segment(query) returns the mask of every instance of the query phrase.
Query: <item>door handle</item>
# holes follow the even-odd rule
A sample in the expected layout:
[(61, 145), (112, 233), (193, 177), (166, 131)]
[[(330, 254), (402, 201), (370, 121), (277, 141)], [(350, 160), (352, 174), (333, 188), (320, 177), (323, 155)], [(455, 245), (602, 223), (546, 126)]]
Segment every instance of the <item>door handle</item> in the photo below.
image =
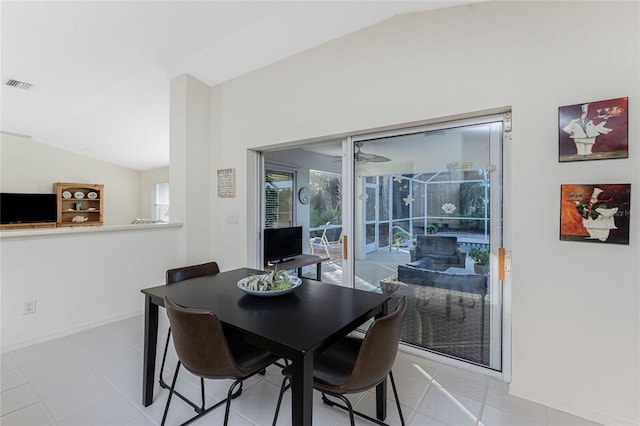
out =
[(342, 248), (342, 256), (343, 260), (347, 260), (348, 256), (348, 237), (345, 235), (343, 235)]

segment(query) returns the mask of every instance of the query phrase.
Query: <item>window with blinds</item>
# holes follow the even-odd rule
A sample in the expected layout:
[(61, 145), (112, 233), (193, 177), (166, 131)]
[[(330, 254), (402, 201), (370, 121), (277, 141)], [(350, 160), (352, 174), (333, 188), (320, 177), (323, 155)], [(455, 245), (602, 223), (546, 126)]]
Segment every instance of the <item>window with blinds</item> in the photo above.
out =
[(153, 184), (152, 195), (152, 207), (153, 217), (152, 217), (154, 221), (169, 221), (169, 182), (165, 183), (159, 183)]
[(294, 222), (293, 212), (294, 200), (294, 173), (271, 170), (266, 170), (265, 177), (265, 228), (276, 228), (293, 226)]

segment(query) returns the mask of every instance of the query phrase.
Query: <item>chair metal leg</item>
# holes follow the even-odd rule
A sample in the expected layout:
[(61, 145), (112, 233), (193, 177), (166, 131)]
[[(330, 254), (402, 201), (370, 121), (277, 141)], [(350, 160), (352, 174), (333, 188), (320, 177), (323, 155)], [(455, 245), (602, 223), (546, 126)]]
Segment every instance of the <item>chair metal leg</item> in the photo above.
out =
[[(179, 392), (174, 389), (172, 391), (171, 386), (167, 385), (161, 378), (160, 385), (160, 386), (166, 389), (169, 389), (171, 394), (174, 394), (188, 404), (197, 412), (201, 412), (203, 410), (199, 406), (190, 400)], [(180, 363), (177, 364), (180, 365)]]
[[(353, 414), (357, 415), (381, 426), (389, 426), (388, 424), (383, 422), (380, 420), (354, 410), (347, 398), (343, 395), (325, 391), (322, 391), (322, 399), (325, 404), (346, 410), (350, 412), (351, 425), (354, 426)], [(399, 414), (401, 425), (405, 426), (405, 423), (401, 408), (396, 386), (391, 371), (388, 377), (390, 377), (395, 399)], [(329, 395), (340, 399), (345, 402), (345, 406), (341, 405), (335, 401), (331, 401), (326, 395)]]
[(201, 403), (202, 401), (200, 412), (204, 411), (205, 409), (205, 393), (204, 378), (201, 377), (200, 379), (201, 385)]
[(160, 383), (161, 385), (164, 383), (163, 378), (164, 367), (165, 365), (169, 344), (171, 336), (171, 328), (169, 328), (168, 331), (165, 346), (159, 375), (160, 379)]
[[(226, 398), (218, 402), (207, 408), (204, 408), (204, 385), (202, 382), (201, 393), (202, 391), (203, 403), (202, 408), (198, 407), (195, 407), (196, 411), (198, 414), (184, 422), (179, 426), (185, 426), (208, 413), (212, 410), (226, 403), (225, 420), (224, 425), (227, 426), (229, 416), (231, 399), (234, 399), (241, 395), (243, 387), (243, 381), (257, 373), (257, 372), (241, 379), (237, 379), (230, 387)], [(174, 394), (182, 399), (190, 405), (194, 405), (188, 400), (175, 391), (175, 386), (177, 379), (179, 369), (182, 363), (178, 362), (172, 384), (169, 389), (170, 393), (168, 398), (163, 417), (161, 426), (163, 426), (167, 416), (170, 401)]]
[[(324, 403), (330, 406), (335, 406), (344, 410), (348, 411), (349, 415), (350, 421), (351, 426), (355, 426), (354, 413), (359, 415), (364, 418), (374, 421), (379, 424), (384, 424), (363, 414), (355, 412), (350, 402), (344, 395), (331, 393), (324, 391), (322, 393), (322, 399)], [(345, 407), (339, 404), (330, 400), (325, 394), (327, 394), (340, 399), (345, 403)]]
[(285, 376), (282, 382), (280, 391), (277, 403), (273, 421), (273, 426), (276, 426), (278, 415), (279, 415), (279, 411), (284, 393), (291, 387), (291, 381), (289, 377)]
[(402, 426), (406, 425), (405, 424), (405, 423), (401, 407), (397, 390), (394, 378), (392, 373), (390, 370), (389, 375), (392, 386), (397, 407), (401, 423)]
[[(355, 419), (354, 415), (357, 415), (372, 422), (382, 426), (389, 426), (388, 424), (353, 409), (353, 407), (349, 400), (343, 395), (321, 390), (323, 403), (333, 407), (341, 408), (349, 413), (351, 426), (355, 426)], [(285, 376), (282, 383), (276, 407), (272, 426), (276, 426), (283, 395), (291, 386), (290, 378)], [(401, 423), (402, 426), (405, 426), (405, 423), (394, 378), (390, 371), (389, 375)], [(342, 405), (329, 399), (327, 395), (337, 398), (343, 401), (345, 405)]]
[(174, 376), (172, 382), (170, 389), (162, 420), (161, 422), (161, 426), (164, 426), (168, 412), (169, 407), (174, 390), (178, 375), (181, 364), (182, 363), (178, 362)]
[[(231, 401), (234, 397), (233, 395), (233, 391), (236, 386), (240, 385), (240, 389), (242, 386), (243, 380), (241, 379), (237, 379), (230, 387), (227, 396), (226, 400), (226, 404), (224, 422), (224, 426), (227, 426), (229, 417), (230, 405)], [(241, 389), (240, 390), (241, 393)]]
[[(159, 383), (161, 387), (166, 389), (170, 389), (170, 386), (164, 381), (163, 377), (163, 373), (167, 355), (169, 344), (171, 337), (171, 328), (169, 328), (165, 345), (159, 376)], [(174, 390), (173, 393), (192, 407), (196, 412), (200, 412), (204, 410), (204, 379), (201, 378), (201, 384), (202, 404), (200, 407), (180, 393)]]

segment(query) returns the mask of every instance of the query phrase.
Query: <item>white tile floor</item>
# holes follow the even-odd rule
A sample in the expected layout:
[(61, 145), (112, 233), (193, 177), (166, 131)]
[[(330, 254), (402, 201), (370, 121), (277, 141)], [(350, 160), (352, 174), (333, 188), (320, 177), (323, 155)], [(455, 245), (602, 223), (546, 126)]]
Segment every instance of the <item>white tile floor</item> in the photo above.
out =
[[(148, 407), (141, 406), (141, 384), (143, 319), (139, 316), (5, 354), (1, 357), (1, 413), (0, 424), (4, 426), (23, 425), (75, 425), (79, 426), (116, 425), (138, 426), (159, 425), (168, 393), (156, 385), (154, 403)], [(557, 425), (593, 425), (593, 423), (550, 408), (508, 395), (506, 385), (490, 378), (442, 365), (400, 352), (394, 370), (407, 425), (421, 426), (434, 425)], [(257, 376), (246, 382), (241, 396), (233, 401), (230, 424), (236, 426), (271, 425), (281, 379), (278, 367), (270, 367), (265, 376)], [(318, 393), (314, 392), (314, 425), (349, 425), (345, 412), (323, 405)], [(179, 399), (172, 399), (167, 425), (175, 425), (193, 415), (193, 411)], [(182, 369), (178, 389), (197, 401), (199, 397), (199, 380)], [(230, 381), (206, 381), (208, 402), (225, 396)], [(367, 392), (350, 398), (358, 410), (372, 413), (375, 405), (373, 392)], [(222, 406), (192, 424), (222, 424), (224, 410)], [(290, 401), (285, 397), (278, 425), (290, 425)], [(387, 421), (392, 425), (400, 425), (395, 404), (389, 400)], [(166, 335), (166, 323), (162, 323), (158, 340), (163, 341)], [(175, 353), (170, 353), (170, 366), (175, 366)], [(357, 425), (373, 424), (357, 418)], [(174, 372), (168, 370), (164, 375), (167, 381)], [(389, 399), (394, 398), (389, 388)]]

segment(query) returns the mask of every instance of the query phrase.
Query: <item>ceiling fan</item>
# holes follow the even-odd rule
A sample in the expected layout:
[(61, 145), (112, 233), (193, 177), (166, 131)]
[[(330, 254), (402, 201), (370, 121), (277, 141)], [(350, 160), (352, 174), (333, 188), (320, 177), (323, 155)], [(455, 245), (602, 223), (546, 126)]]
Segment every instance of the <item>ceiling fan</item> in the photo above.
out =
[(361, 151), (362, 142), (358, 142), (356, 145), (356, 150), (354, 154), (354, 162), (360, 164), (364, 164), (370, 162), (385, 162), (392, 161), (386, 157), (373, 154), (368, 154)]

